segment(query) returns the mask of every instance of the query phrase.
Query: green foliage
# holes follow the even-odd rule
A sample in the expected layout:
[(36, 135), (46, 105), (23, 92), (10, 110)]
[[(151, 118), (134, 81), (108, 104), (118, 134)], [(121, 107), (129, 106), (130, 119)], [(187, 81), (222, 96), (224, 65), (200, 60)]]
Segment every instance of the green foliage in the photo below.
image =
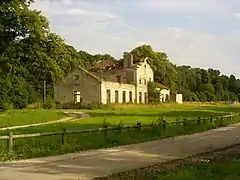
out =
[(60, 104), (62, 103), (58, 102), (57, 103), (56, 107), (60, 109), (62, 108), (63, 109), (89, 109), (89, 110), (93, 109), (91, 110), (96, 109), (103, 109), (108, 106), (106, 105), (94, 103), (85, 104), (79, 103), (75, 103), (71, 102)]
[(156, 87), (155, 83), (151, 82), (148, 82), (148, 103), (159, 103), (160, 101), (160, 93), (157, 89), (156, 91)]
[[(49, 28), (49, 21), (42, 15), (40, 11), (30, 9), (29, 7), (33, 0), (2, 0), (0, 3), (0, 62), (1, 66), (0, 71), (0, 103), (1, 109), (6, 109), (11, 106), (15, 108), (25, 108), (27, 104), (42, 103), (43, 87), (43, 81), (46, 81), (47, 87), (47, 96), (53, 97), (53, 87), (55, 82), (61, 79), (74, 67), (81, 66), (87, 69), (91, 68), (97, 62), (103, 60), (109, 60), (116, 61), (116, 59), (108, 54), (100, 54), (92, 55), (82, 50), (78, 51), (65, 43), (63, 39), (56, 34), (51, 32)], [(239, 99), (240, 93), (240, 80), (233, 75), (229, 76), (221, 75), (219, 70), (211, 69), (206, 70), (198, 68), (192, 68), (189, 66), (177, 66), (172, 63), (166, 53), (162, 52), (155, 52), (150, 45), (145, 45), (134, 48), (130, 53), (134, 56), (134, 64), (148, 57), (148, 61), (154, 72), (154, 77), (155, 81), (163, 84), (169, 87), (172, 92), (178, 92), (183, 94), (184, 100), (189, 101), (226, 101), (230, 100), (234, 101)], [(44, 107), (50, 109), (49, 104), (45, 104)], [(156, 101), (152, 99), (149, 101)]]
[(220, 71), (219, 70), (211, 69), (206, 70), (198, 68), (192, 68), (189, 66), (177, 66), (176, 68), (179, 75), (178, 88), (177, 88), (179, 92), (183, 94), (183, 97), (185, 101), (196, 101), (198, 100), (203, 102), (208, 101), (227, 101), (231, 100), (234, 101), (239, 99), (237, 95), (239, 94), (240, 90), (240, 80), (235, 78), (232, 74), (230, 77), (224, 75), (220, 75)]
[(53, 97), (52, 99), (49, 95), (46, 100), (46, 103), (43, 103), (43, 108), (46, 109), (56, 109), (56, 104), (53, 99)]

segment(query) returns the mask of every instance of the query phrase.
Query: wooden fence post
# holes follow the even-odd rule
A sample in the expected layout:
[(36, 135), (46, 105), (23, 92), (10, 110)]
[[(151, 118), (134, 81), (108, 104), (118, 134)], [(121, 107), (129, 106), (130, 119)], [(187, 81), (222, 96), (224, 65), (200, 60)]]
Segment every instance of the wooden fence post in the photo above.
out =
[(162, 120), (162, 123), (163, 129), (166, 129), (166, 120)]
[(108, 125), (105, 125), (104, 128), (104, 136), (107, 137), (108, 129)]
[(213, 118), (214, 117), (210, 116), (210, 123), (213, 123)]
[(65, 136), (66, 132), (66, 128), (65, 127), (62, 131), (61, 137), (62, 139), (62, 145), (65, 145), (66, 141)]
[(142, 126), (140, 121), (139, 123), (138, 121), (137, 126), (139, 126), (139, 131), (142, 132)]
[(8, 149), (9, 153), (12, 153), (13, 151), (13, 132), (9, 132), (8, 135), (9, 136), (8, 143)]
[(230, 120), (233, 121), (233, 113), (231, 112)]
[(201, 124), (201, 117), (198, 117), (197, 122), (197, 124)]
[(183, 122), (183, 127), (186, 127), (186, 119), (184, 117)]
[(223, 115), (221, 115), (220, 120), (220, 125), (223, 125)]

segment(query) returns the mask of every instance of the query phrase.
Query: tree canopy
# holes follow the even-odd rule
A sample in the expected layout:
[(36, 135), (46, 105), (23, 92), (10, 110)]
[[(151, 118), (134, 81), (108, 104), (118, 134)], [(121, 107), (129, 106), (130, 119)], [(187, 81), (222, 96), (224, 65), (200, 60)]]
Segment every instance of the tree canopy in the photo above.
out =
[[(30, 9), (29, 7), (33, 0), (1, 0), (0, 5), (0, 107), (6, 107), (11, 105), (16, 108), (23, 108), (30, 103), (42, 101), (43, 87), (43, 82), (47, 82), (47, 96), (53, 97), (53, 87), (54, 83), (63, 77), (72, 67), (81, 66), (87, 69), (91, 67), (98, 61), (107, 59), (117, 61), (114, 57), (108, 54), (91, 54), (82, 50), (78, 51), (73, 47), (66, 44), (62, 38), (56, 34), (50, 31), (49, 23), (46, 17), (42, 16), (40, 11)], [(148, 61), (153, 69), (155, 81), (163, 84), (167, 86), (174, 92), (182, 93), (185, 101), (217, 101), (238, 100), (240, 97), (240, 80), (233, 75), (229, 76), (221, 75), (220, 71), (215, 69), (209, 69), (193, 68), (189, 66), (177, 66), (172, 63), (166, 53), (154, 51), (150, 45), (144, 45), (135, 48), (128, 53), (133, 54), (135, 62), (139, 61), (148, 56)]]

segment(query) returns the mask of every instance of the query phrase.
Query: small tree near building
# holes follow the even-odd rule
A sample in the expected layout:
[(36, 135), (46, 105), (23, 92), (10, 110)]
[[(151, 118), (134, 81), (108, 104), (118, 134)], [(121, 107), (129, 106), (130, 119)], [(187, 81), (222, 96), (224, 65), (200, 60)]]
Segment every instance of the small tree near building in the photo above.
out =
[(151, 82), (148, 82), (148, 103), (160, 103), (160, 91), (157, 90), (156, 87), (155, 83)]

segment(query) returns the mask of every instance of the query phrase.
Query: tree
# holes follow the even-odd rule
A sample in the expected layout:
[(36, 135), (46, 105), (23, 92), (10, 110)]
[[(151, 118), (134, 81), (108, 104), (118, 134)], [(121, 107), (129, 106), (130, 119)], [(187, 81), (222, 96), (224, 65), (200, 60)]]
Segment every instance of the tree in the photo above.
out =
[(42, 92), (42, 83), (45, 79), (49, 85), (50, 89), (57, 80), (61, 79), (68, 70), (70, 70), (74, 63), (68, 47), (58, 35), (50, 32), (47, 19), (38, 11), (29, 9), (29, 6), (32, 1), (22, 0), (11, 0), (9, 1), (1, 1), (0, 6), (0, 49), (1, 47), (0, 56), (0, 60), (1, 68), (0, 73), (1, 89), (3, 92), (1, 95), (1, 104), (13, 104), (14, 107), (23, 108), (28, 102), (32, 102), (33, 96), (39, 96)]
[(141, 61), (147, 57), (148, 57), (148, 62), (152, 68), (154, 72), (154, 78), (156, 82), (159, 82), (164, 84), (169, 87), (173, 90), (175, 90), (178, 79), (178, 74), (175, 68), (171, 62), (170, 62), (166, 53), (160, 52), (154, 52), (151, 46), (149, 45), (142, 45), (144, 46), (139, 46), (134, 49), (130, 52), (134, 57), (134, 63)]
[(151, 82), (148, 82), (148, 102), (151, 103), (159, 103), (160, 101), (160, 91), (157, 90), (156, 87), (155, 83)]

